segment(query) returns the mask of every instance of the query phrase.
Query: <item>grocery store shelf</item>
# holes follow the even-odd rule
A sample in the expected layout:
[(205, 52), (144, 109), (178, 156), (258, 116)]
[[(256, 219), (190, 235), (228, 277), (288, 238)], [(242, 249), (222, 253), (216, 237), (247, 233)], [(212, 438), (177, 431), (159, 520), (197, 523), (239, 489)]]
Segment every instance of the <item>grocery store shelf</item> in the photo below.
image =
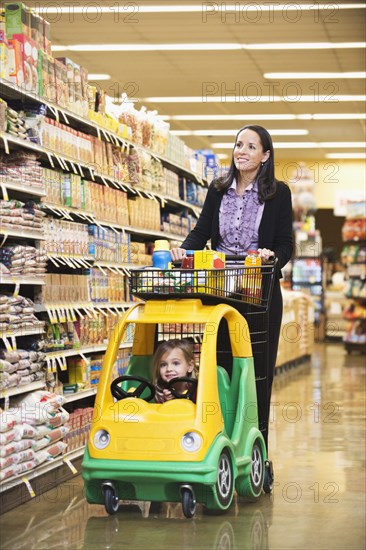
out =
[(21, 230), (17, 230), (13, 228), (5, 227), (6, 226), (0, 224), (0, 235), (2, 235), (8, 237), (15, 237), (27, 239), (38, 240), (45, 240), (45, 237), (43, 233), (38, 231), (26, 230), (27, 229)]
[(85, 448), (84, 446), (69, 452), (61, 456), (55, 458), (44, 463), (32, 470), (23, 473), (19, 476), (12, 477), (0, 483), (0, 493), (7, 491), (25, 482), (22, 480), (25, 478), (29, 481), (31, 481), (39, 476), (57, 468), (63, 464), (65, 460), (71, 461), (82, 456), (84, 453)]
[(23, 386), (19, 386), (13, 387), (6, 389), (0, 391), (0, 398), (5, 398), (30, 392), (40, 389), (44, 388), (46, 384), (45, 381), (37, 381)]
[(121, 230), (125, 232), (134, 234), (152, 236), (157, 237), (163, 239), (172, 240), (182, 242), (186, 238), (181, 236), (165, 232), (158, 230), (151, 230), (143, 228), (136, 227), (124, 226), (104, 221), (100, 220), (95, 220), (96, 223), (102, 226)]
[(93, 306), (97, 308), (106, 309), (126, 309), (132, 307), (137, 302), (114, 302), (110, 303), (104, 302), (93, 303)]
[(0, 274), (0, 285), (16, 284), (17, 285), (32, 285), (36, 286), (45, 285), (45, 280), (43, 279), (38, 279), (30, 277), (15, 277), (10, 275), (6, 275)]
[[(63, 357), (70, 357), (80, 355), (85, 355), (91, 353), (97, 353), (106, 351), (108, 344), (99, 344), (101, 345), (87, 346), (76, 349), (70, 349), (60, 350), (53, 352), (46, 353), (46, 361)], [(119, 349), (126, 349), (132, 347), (132, 343), (126, 343), (120, 345)]]
[(88, 397), (95, 396), (97, 391), (97, 387), (91, 389), (83, 391), (80, 391), (73, 394), (64, 394), (64, 398), (66, 399), (66, 404), (72, 402), (80, 400)]
[(31, 326), (24, 328), (20, 328), (16, 330), (12, 331), (0, 331), (0, 338), (19, 337), (33, 335), (39, 335), (44, 333), (44, 327), (42, 323), (42, 326), (37, 327)]
[(110, 303), (104, 302), (97, 303), (91, 302), (83, 302), (81, 303), (51, 303), (35, 304), (34, 307), (36, 313), (40, 313), (49, 310), (55, 311), (56, 310), (72, 310), (76, 311), (82, 309), (90, 311), (94, 309), (96, 313), (98, 309), (125, 309), (130, 307), (137, 302), (114, 302)]
[(0, 186), (4, 187), (8, 190), (14, 190), (23, 194), (26, 194), (30, 196), (34, 196), (41, 197), (46, 196), (45, 189), (29, 185), (26, 185), (20, 182), (13, 181), (6, 179), (8, 180), (0, 180)]
[(46, 105), (48, 109), (48, 114), (53, 118), (61, 120), (61, 115), (64, 122), (71, 127), (99, 137), (100, 139), (114, 143), (126, 144), (143, 151), (154, 157), (159, 159), (167, 168), (193, 178), (199, 183), (205, 185), (205, 180), (197, 174), (186, 167), (176, 163), (166, 157), (133, 142), (127, 138), (119, 135), (88, 119), (46, 100), (39, 98), (36, 94), (26, 91), (14, 84), (0, 77), (0, 84), (1, 94), (4, 99), (19, 99), (23, 100), (25, 98), (37, 105)]

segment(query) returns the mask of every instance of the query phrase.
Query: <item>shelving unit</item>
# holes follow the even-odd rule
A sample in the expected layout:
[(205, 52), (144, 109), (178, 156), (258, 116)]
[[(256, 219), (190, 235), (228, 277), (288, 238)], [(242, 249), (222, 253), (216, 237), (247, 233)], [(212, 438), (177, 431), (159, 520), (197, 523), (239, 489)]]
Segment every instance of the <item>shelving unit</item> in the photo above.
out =
[[(46, 147), (0, 131), (0, 149), (8, 156), (14, 151), (35, 153), (42, 167), (86, 179), (105, 188), (113, 189), (130, 197), (149, 199), (160, 205), (160, 211), (175, 212), (181, 209), (197, 218), (200, 212), (200, 206), (178, 198), (179, 188), (174, 197), (150, 190), (130, 182), (117, 180), (94, 166)], [(167, 231), (116, 223), (103, 219), (90, 210), (54, 203), (49, 200), (46, 186), (26, 184), (4, 176), (0, 181), (4, 201), (14, 198), (23, 202), (30, 199), (42, 200), (44, 210), (49, 218), (65, 220), (71, 224), (78, 222), (87, 226), (91, 225), (109, 229), (116, 233), (129, 236), (127, 243), (133, 238), (140, 242), (157, 239), (167, 239), (178, 244), (183, 241), (184, 235)], [(202, 186), (207, 184), (200, 175), (161, 154), (149, 150), (95, 123), (55, 104), (44, 100), (0, 78), (0, 95), (6, 102), (14, 100), (35, 107), (46, 104), (48, 116), (56, 121), (61, 121), (73, 130), (91, 135), (105, 142), (146, 153), (159, 160), (165, 168)], [(52, 326), (64, 323), (72, 323), (85, 317), (92, 319), (98, 315), (103, 318), (117, 319), (120, 314), (136, 302), (128, 301), (88, 301), (56, 302), (35, 303), (36, 315), (47, 316)], [(45, 249), (51, 273), (87, 273), (93, 267), (104, 273), (124, 277), (129, 274), (129, 270), (142, 264), (126, 261), (119, 262), (104, 260), (95, 255), (86, 252), (70, 254)], [(8, 494), (18, 490), (24, 493), (24, 479), (37, 481), (36, 495), (42, 491), (42, 480), (51, 474), (58, 477), (60, 470), (70, 477), (70, 469), (65, 466), (65, 461), (79, 460), (84, 450), (80, 448), (39, 466), (21, 476), (10, 478), (0, 484), (0, 492)], [(78, 357), (89, 361), (97, 354), (104, 354), (107, 344), (96, 344), (46, 353), (45, 362), (48, 372), (61, 376), (67, 367), (67, 361)], [(0, 247), (9, 242), (17, 244), (24, 239), (35, 244), (47, 241), (47, 236), (41, 231), (9, 228), (0, 225)], [(4, 288), (24, 285), (28, 296), (40, 289), (46, 285), (44, 278), (1, 275), (0, 283)], [(45, 380), (26, 385), (8, 388), (0, 393), (3, 406), (10, 406), (10, 398), (47, 387)], [(92, 387), (66, 395), (65, 407), (73, 407), (79, 403), (90, 402), (98, 388)], [(43, 327), (27, 327), (16, 332), (0, 333), (0, 338), (9, 338), (16, 350), (16, 337), (41, 335), (44, 331)], [(121, 344), (121, 350), (131, 348), (130, 343)]]
[(344, 311), (343, 316), (347, 323), (346, 333), (343, 338), (346, 351), (350, 353), (354, 351), (366, 353), (366, 268), (365, 264), (366, 254), (366, 232), (365, 201), (359, 201), (357, 202), (349, 202), (347, 206), (347, 211), (346, 220), (342, 229), (342, 235), (344, 244), (341, 256), (343, 265), (346, 267), (347, 275), (347, 283), (345, 293), (348, 303)]
[(316, 258), (307, 256), (303, 256), (294, 259), (292, 263), (292, 277), (291, 286), (293, 290), (300, 290), (310, 295), (314, 303), (315, 309), (315, 323), (319, 326), (321, 320), (321, 316), (324, 310), (324, 297), (323, 277), (322, 262), (321, 258)]

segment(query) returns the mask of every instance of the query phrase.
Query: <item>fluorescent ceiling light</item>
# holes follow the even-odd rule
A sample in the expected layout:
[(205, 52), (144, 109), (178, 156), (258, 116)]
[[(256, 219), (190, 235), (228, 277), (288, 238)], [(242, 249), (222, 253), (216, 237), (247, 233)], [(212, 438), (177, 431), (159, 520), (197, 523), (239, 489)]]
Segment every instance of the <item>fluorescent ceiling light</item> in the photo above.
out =
[[(172, 130), (171, 133), (178, 136), (208, 136), (206, 137), (215, 136), (235, 136), (237, 132), (237, 129), (225, 129), (221, 130), (217, 129), (208, 129), (206, 130)], [(301, 135), (306, 135), (310, 132), (305, 129), (267, 129), (270, 134), (278, 136)]]
[(109, 74), (97, 73), (89, 73), (88, 75), (88, 79), (89, 81), (102, 80), (107, 80), (111, 79), (111, 76)]
[[(314, 148), (365, 148), (365, 142), (278, 142), (273, 144), (274, 148), (291, 149)], [(233, 142), (218, 142), (211, 144), (212, 148), (221, 149), (233, 149)]]
[(45, 7), (37, 5), (33, 10), (42, 15), (55, 13), (59, 14), (66, 13), (81, 13), (85, 14), (100, 13), (108, 13), (112, 15), (118, 13), (127, 15), (129, 13), (133, 14), (137, 17), (140, 13), (187, 13), (191, 12), (206, 13), (206, 16), (220, 14), (224, 11), (241, 13), (245, 13), (253, 11), (256, 13), (271, 11), (298, 11), (329, 10), (330, 6), (336, 9), (364, 9), (366, 4), (348, 3), (318, 4), (318, 3), (298, 5), (300, 4), (273, 4), (269, 3), (241, 6), (237, 4), (232, 4), (220, 3), (220, 5), (208, 2), (204, 5), (138, 5), (131, 3), (122, 4), (122, 7), (115, 3), (108, 6), (99, 6), (92, 3), (83, 7), (71, 4), (66, 7), (52, 5), (48, 7), (46, 3)]
[(333, 113), (335, 114), (322, 113), (318, 114), (302, 114), (298, 115), (288, 114), (248, 114), (226, 115), (198, 115), (194, 114), (190, 115), (163, 115), (160, 117), (167, 121), (230, 121), (273, 120), (344, 120), (366, 120), (366, 113)]
[(141, 99), (142, 102), (153, 103), (237, 103), (246, 103), (251, 104), (260, 102), (263, 103), (283, 102), (292, 103), (306, 102), (317, 103), (322, 102), (330, 104), (338, 102), (366, 101), (366, 95), (323, 95), (314, 95), (274, 96), (268, 96), (258, 95), (257, 97), (251, 96), (235, 96), (231, 95), (211, 96), (176, 96), (154, 97), (149, 97)]
[(274, 79), (278, 78), (283, 79), (317, 79), (315, 78), (324, 79), (331, 78), (335, 79), (339, 78), (350, 79), (362, 79), (366, 78), (366, 72), (279, 72), (277, 73), (264, 73), (264, 77), (268, 79)]
[(326, 158), (333, 159), (366, 159), (366, 153), (358, 152), (360, 153), (343, 153), (339, 152), (341, 153), (331, 153), (325, 154)]
[(110, 51), (114, 52), (125, 51), (199, 51), (229, 50), (283, 50), (342, 49), (365, 48), (366, 42), (343, 42), (333, 43), (329, 42), (313, 43), (309, 42), (307, 43), (284, 43), (252, 44), (228, 43), (183, 43), (149, 44), (123, 44), (119, 43), (115, 44), (88, 44), (56, 45), (52, 46), (52, 51), (68, 51), (103, 52)]

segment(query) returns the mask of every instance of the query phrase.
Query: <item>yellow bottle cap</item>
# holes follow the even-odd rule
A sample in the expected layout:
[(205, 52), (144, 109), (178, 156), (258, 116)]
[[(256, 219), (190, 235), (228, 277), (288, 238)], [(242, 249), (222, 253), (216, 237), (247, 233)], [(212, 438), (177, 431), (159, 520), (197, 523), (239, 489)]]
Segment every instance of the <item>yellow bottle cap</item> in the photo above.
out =
[(170, 250), (169, 246), (169, 242), (166, 240), (156, 240), (155, 242), (155, 246), (154, 251), (168, 251)]

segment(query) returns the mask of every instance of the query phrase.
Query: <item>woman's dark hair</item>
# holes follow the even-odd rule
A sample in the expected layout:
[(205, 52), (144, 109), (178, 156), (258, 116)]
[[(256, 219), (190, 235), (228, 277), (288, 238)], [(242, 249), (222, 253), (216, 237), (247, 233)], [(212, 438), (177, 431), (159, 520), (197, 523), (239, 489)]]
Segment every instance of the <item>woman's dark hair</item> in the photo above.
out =
[[(257, 180), (259, 198), (261, 203), (271, 198), (276, 194), (277, 184), (274, 174), (274, 153), (272, 139), (268, 131), (261, 126), (255, 125), (247, 125), (241, 128), (240, 128), (236, 135), (234, 148), (235, 148), (238, 136), (243, 130), (248, 129), (256, 132), (259, 137), (264, 152), (270, 151), (269, 157), (259, 169)], [(230, 187), (238, 175), (238, 170), (235, 165), (233, 154), (228, 173), (217, 179), (214, 184), (219, 191), (224, 191)]]

